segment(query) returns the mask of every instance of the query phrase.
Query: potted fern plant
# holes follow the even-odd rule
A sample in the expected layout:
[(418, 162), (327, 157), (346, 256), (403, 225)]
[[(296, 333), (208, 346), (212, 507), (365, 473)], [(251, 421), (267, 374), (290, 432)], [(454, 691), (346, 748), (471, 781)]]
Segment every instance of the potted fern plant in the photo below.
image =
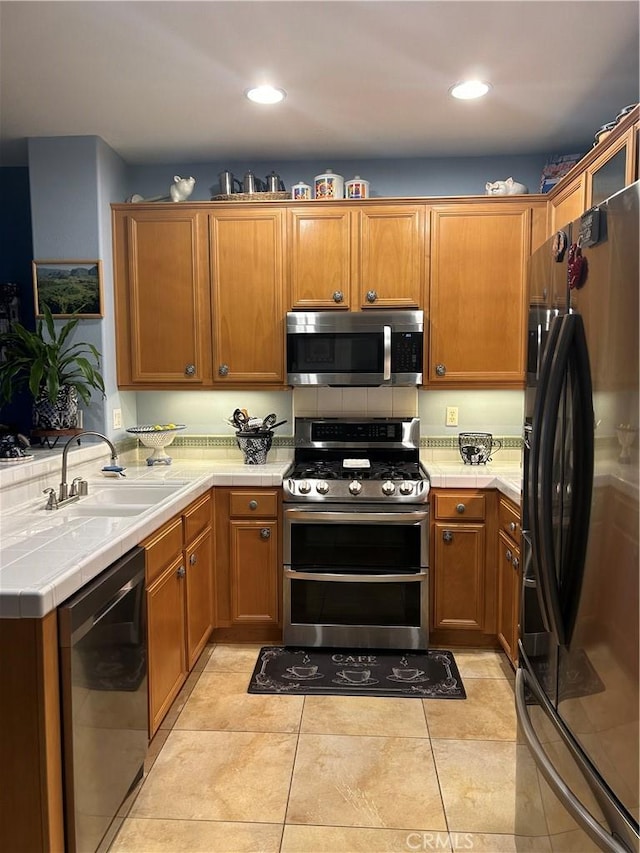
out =
[(104, 380), (100, 372), (100, 353), (93, 344), (85, 342), (70, 343), (69, 337), (80, 320), (74, 316), (57, 331), (49, 306), (43, 304), (43, 319), (37, 319), (35, 332), (17, 323), (7, 332), (0, 335), (0, 400), (7, 403), (26, 386), (33, 397), (33, 425), (35, 429), (50, 430), (74, 428), (78, 426), (78, 405), (80, 399), (85, 404), (89, 403), (93, 389), (105, 396)]

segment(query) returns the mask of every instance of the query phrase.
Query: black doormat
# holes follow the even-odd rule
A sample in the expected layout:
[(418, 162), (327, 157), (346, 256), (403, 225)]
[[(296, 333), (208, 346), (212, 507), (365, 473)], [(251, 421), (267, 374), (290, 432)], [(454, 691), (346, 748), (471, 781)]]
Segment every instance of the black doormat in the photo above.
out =
[(328, 649), (285, 647), (262, 647), (248, 687), (248, 693), (262, 694), (332, 695), (467, 699), (459, 672), (452, 653), (444, 650), (430, 650), (426, 652), (350, 649)]

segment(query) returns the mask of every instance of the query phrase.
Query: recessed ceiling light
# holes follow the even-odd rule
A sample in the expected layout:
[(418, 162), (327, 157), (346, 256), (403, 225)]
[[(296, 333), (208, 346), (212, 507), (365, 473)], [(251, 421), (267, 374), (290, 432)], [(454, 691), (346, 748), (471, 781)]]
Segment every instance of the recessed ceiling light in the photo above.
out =
[(275, 104), (285, 99), (286, 93), (283, 89), (273, 87), (269, 85), (261, 85), (261, 86), (250, 88), (245, 91), (246, 97), (251, 101), (262, 104)]
[(471, 80), (455, 84), (449, 91), (452, 96), (458, 99), (473, 99), (481, 97), (488, 93), (492, 86), (488, 83), (476, 80)]

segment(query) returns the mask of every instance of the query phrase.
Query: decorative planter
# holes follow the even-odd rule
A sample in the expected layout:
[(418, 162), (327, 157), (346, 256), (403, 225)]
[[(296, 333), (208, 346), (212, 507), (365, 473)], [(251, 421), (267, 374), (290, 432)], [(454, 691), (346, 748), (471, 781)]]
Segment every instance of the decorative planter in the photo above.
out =
[(32, 412), (33, 425), (35, 429), (47, 430), (76, 428), (78, 424), (78, 394), (75, 386), (64, 386), (60, 387), (55, 404), (49, 400), (45, 393), (41, 393), (34, 401)]

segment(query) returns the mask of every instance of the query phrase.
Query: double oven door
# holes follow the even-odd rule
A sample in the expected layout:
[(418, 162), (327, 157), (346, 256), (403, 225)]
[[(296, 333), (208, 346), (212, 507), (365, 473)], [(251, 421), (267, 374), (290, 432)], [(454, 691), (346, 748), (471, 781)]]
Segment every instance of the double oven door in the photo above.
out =
[(284, 511), (284, 644), (315, 647), (384, 648), (425, 650), (428, 646), (428, 505), (401, 506), (368, 504), (355, 505), (327, 504), (287, 505)]

